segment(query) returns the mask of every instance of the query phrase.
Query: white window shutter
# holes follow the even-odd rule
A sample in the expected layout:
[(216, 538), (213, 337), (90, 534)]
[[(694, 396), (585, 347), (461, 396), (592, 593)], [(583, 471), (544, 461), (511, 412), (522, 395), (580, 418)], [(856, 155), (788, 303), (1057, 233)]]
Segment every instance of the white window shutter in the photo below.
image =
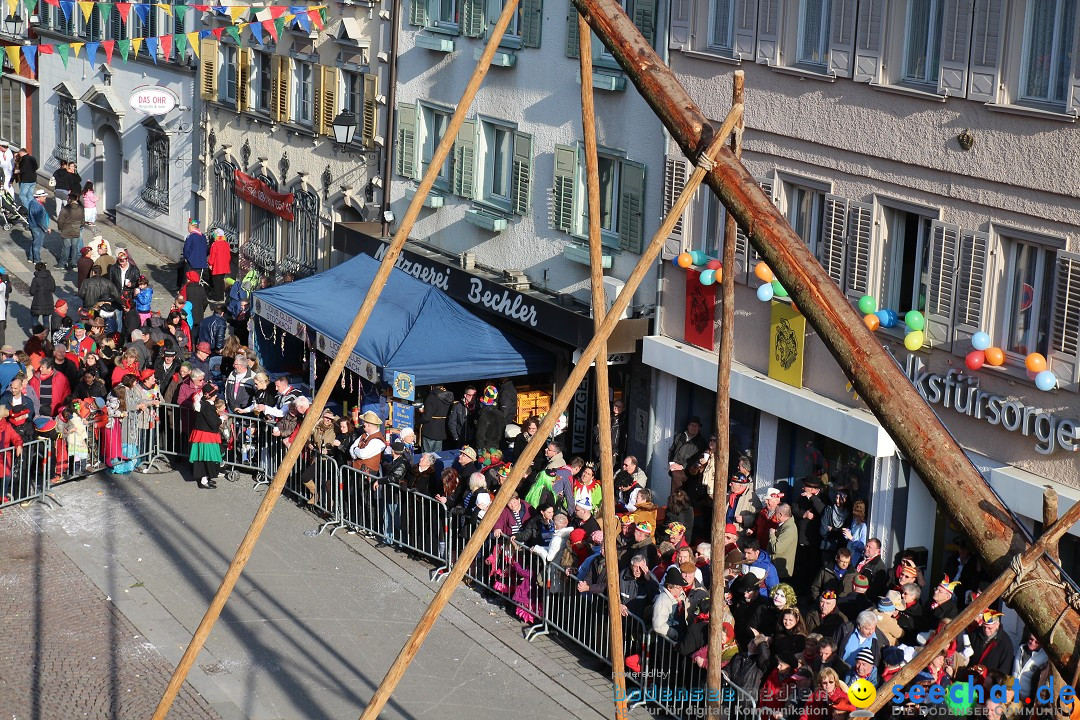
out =
[(946, 95), (963, 97), (966, 93), (970, 44), (972, 33), (973, 0), (943, 0), (943, 23), (941, 39), (941, 58), (938, 91)]
[(984, 285), (988, 275), (989, 249), (989, 235), (984, 232), (961, 230), (957, 258), (954, 316), (953, 349), (955, 353), (965, 355), (971, 350), (970, 341), (971, 336), (982, 329), (984, 310)]
[(832, 73), (839, 77), (852, 77), (852, 70), (857, 0), (831, 0), (830, 21), (829, 67)]
[(856, 301), (869, 292), (870, 265), (872, 254), (873, 232), (873, 204), (851, 201), (848, 205), (848, 240), (845, 260), (844, 283), (843, 289), (848, 297)]
[[(665, 165), (663, 196), (663, 218), (667, 216), (685, 186), (687, 178), (687, 162), (682, 156), (666, 156)], [(669, 260), (673, 258), (685, 249), (685, 234), (684, 227), (686, 218), (685, 211), (673, 228), (663, 250), (663, 258)], [(701, 191), (711, 193), (711, 189), (706, 186)]]
[(1068, 253), (1059, 250), (1057, 257), (1057, 266), (1055, 274), (1054, 307), (1051, 325), (1052, 333), (1050, 348), (1050, 368), (1056, 375), (1061, 386), (1076, 391), (1080, 382), (1080, 254)]
[(757, 21), (758, 0), (733, 0), (735, 4), (734, 31), (734, 54), (737, 59), (753, 60), (755, 56), (755, 49)]
[(999, 69), (1001, 36), (1003, 28), (1003, 0), (975, 0), (968, 88), (968, 99), (986, 102), (996, 102), (999, 82)]
[[(752, 287), (756, 288), (762, 284), (753, 271), (754, 267), (763, 260), (755, 248), (749, 242), (748, 236), (743, 235), (746, 237), (746, 248), (748, 260), (746, 264), (747, 270), (747, 284)], [(777, 202), (774, 192), (774, 182), (772, 178), (758, 178), (757, 182), (764, 193), (775, 206)]]
[(694, 0), (671, 0), (670, 7), (669, 34), (669, 49), (686, 50), (692, 49), (690, 43)]
[(858, 82), (877, 83), (880, 79), (883, 49), (883, 35), (885, 28), (885, 0), (860, 0), (859, 4), (855, 51), (855, 60), (853, 74), (853, 79)]
[(819, 245), (820, 261), (822, 266), (830, 277), (838, 286), (843, 287), (843, 277), (847, 232), (848, 199), (829, 194), (825, 198), (821, 241)]
[(953, 306), (956, 270), (957, 248), (960, 232), (960, 226), (934, 221), (931, 226), (931, 239), (928, 251), (929, 280), (926, 295), (925, 317), (927, 338), (933, 346), (949, 349), (953, 316)]
[(782, 5), (782, 0), (759, 0), (758, 7), (758, 24), (756, 62), (768, 65), (778, 65), (779, 53), (779, 39)]

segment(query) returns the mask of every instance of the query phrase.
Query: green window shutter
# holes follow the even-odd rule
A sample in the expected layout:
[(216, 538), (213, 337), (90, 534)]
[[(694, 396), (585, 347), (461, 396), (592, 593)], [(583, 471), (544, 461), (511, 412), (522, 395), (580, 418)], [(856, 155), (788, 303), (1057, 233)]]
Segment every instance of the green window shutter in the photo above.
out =
[(566, 49), (565, 52), (567, 58), (579, 58), (579, 38), (578, 13), (576, 8), (572, 2), (568, 2), (567, 31)]
[(570, 233), (574, 233), (574, 204), (575, 178), (577, 166), (577, 153), (574, 147), (556, 145), (554, 155), (554, 180), (551, 225), (555, 229)]
[(656, 12), (656, 0), (632, 0), (632, 19), (635, 25), (651, 46), (655, 44)]
[(461, 27), (461, 31), (464, 36), (476, 38), (482, 37), (485, 29), (484, 8), (485, 4), (485, 0), (464, 0)]
[(452, 190), (454, 194), (469, 199), (474, 198), (476, 166), (476, 120), (464, 120), (454, 142), (453, 155)]
[(398, 126), (395, 151), (396, 159), (396, 172), (405, 177), (414, 178), (416, 174), (416, 129), (417, 107), (412, 104), (399, 104), (397, 110), (397, 118)]
[(618, 225), (620, 247), (634, 253), (641, 253), (643, 244), (644, 187), (645, 179), (645, 168), (643, 164), (624, 160), (621, 164), (620, 193)]
[(542, 13), (543, 7), (543, 0), (521, 0), (521, 31), (523, 46), (530, 48), (539, 48), (541, 44), (542, 27), (543, 19)]
[(512, 175), (511, 182), (511, 211), (518, 215), (528, 215), (530, 203), (532, 148), (532, 135), (515, 131), (514, 137)]
[(410, 0), (409, 15), (409, 24), (415, 26), (420, 26), (422, 27), (427, 25), (427, 0)]

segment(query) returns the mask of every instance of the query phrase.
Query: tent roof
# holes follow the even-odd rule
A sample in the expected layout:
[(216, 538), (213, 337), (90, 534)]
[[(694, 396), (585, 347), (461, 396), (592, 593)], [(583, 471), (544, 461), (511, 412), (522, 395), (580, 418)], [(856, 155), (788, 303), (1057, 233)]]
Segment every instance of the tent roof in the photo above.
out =
[[(414, 374), (416, 384), (463, 381), (502, 376), (516, 376), (549, 371), (552, 366), (551, 354), (502, 331), (476, 316), (435, 288), (394, 268), (353, 353), (379, 366), (384, 380), (391, 381), (395, 372)], [(292, 317), (340, 344), (358, 310), (380, 264), (367, 255), (361, 255), (319, 274), (291, 283), (259, 291), (255, 294), (262, 302)]]

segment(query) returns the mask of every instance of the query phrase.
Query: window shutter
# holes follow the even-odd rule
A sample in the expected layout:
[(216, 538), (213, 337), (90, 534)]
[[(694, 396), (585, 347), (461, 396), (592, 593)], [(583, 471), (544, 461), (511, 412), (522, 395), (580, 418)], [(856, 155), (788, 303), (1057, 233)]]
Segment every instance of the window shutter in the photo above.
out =
[(337, 100), (337, 68), (323, 66), (321, 70), (320, 90), (321, 102), (315, 105), (320, 105), (321, 125), (320, 133), (330, 137), (334, 137), (333, 122), (338, 113)]
[(757, 0), (733, 0), (735, 4), (734, 31), (734, 49), (736, 58), (750, 60), (754, 59), (757, 23)]
[(623, 159), (620, 169), (620, 197), (618, 211), (618, 233), (621, 248), (637, 254), (641, 254), (643, 243), (643, 233), (645, 168), (644, 164)]
[[(665, 169), (663, 193), (663, 214), (665, 218), (673, 207), (677, 199), (681, 195), (687, 179), (687, 168), (685, 158), (669, 156), (665, 160)], [(681, 252), (684, 235), (684, 228), (685, 212), (673, 227), (669, 237), (679, 241), (679, 252)], [(712, 193), (708, 187), (703, 187), (701, 191)]]
[(409, 24), (415, 26), (420, 26), (422, 27), (427, 25), (427, 0), (410, 0), (409, 15)]
[(1052, 340), (1050, 346), (1050, 369), (1054, 371), (1061, 385), (1076, 391), (1080, 377), (1080, 254), (1068, 253), (1059, 250), (1055, 276), (1054, 307), (1052, 322)]
[(632, 0), (632, 20), (639, 31), (651, 46), (655, 46), (657, 0)]
[(671, 0), (670, 7), (669, 34), (669, 49), (691, 50), (691, 31), (694, 0)]
[(524, 47), (533, 48), (539, 48), (541, 44), (543, 17), (543, 0), (521, 0), (521, 34)]
[(464, 120), (456, 137), (453, 149), (452, 192), (457, 195), (471, 200), (475, 193), (476, 157), (476, 120)]
[[(999, 81), (999, 63), (1002, 22), (1002, 0), (975, 0), (971, 58), (967, 98), (991, 103), (996, 101)], [(1074, 64), (1074, 71), (1080, 68), (1080, 64)]]
[(735, 265), (735, 281), (746, 284), (749, 271), (749, 264), (747, 260), (749, 249), (749, 242), (748, 238), (741, 228), (736, 224)]
[(824, 216), (822, 226), (822, 236), (819, 248), (821, 264), (830, 277), (838, 286), (843, 287), (843, 277), (847, 232), (848, 200), (831, 194), (826, 194), (824, 205)]
[(851, 201), (848, 205), (848, 227), (843, 290), (848, 296), (856, 301), (864, 295), (868, 294), (870, 265), (873, 236), (873, 204)]
[(955, 283), (957, 264), (957, 253), (960, 230), (959, 226), (936, 221), (931, 223), (931, 237), (928, 262), (929, 276), (924, 314), (926, 319), (926, 335), (932, 345), (948, 349), (951, 339)]
[(551, 217), (551, 225), (555, 229), (573, 234), (575, 230), (574, 213), (574, 200), (577, 164), (577, 154), (575, 148), (556, 144), (554, 155), (554, 185), (552, 190), (553, 198)]
[(1080, 26), (1078, 26), (1076, 37), (1074, 44), (1072, 69), (1071, 96), (1071, 105), (1074, 111), (1080, 114), (1080, 60), (1077, 59), (1080, 54)]
[(851, 77), (856, 15), (857, 0), (831, 0), (830, 11), (830, 26), (829, 63), (830, 69), (837, 77)]
[(415, 177), (416, 169), (416, 129), (417, 109), (414, 104), (399, 104), (397, 108), (397, 137), (395, 151), (396, 173), (409, 179)]
[(251, 53), (250, 49), (238, 48), (237, 53), (237, 91), (236, 106), (238, 113), (247, 110), (249, 102), (249, 85), (251, 58)]
[(210, 38), (200, 39), (200, 95), (203, 100), (217, 101), (217, 79), (218, 45), (217, 40)]
[(941, 39), (941, 59), (938, 90), (948, 96), (964, 96), (967, 84), (968, 65), (972, 27), (973, 0), (943, 0), (943, 25)]
[[(756, 288), (762, 284), (752, 270), (762, 259), (756, 249), (750, 244), (748, 236), (744, 236), (746, 239), (746, 244), (748, 256), (747, 267), (748, 271), (747, 276), (747, 281), (750, 286)], [(762, 179), (757, 179), (759, 186), (772, 203), (775, 205), (777, 201), (774, 195), (774, 183), (772, 178), (764, 178)]]
[(855, 61), (853, 79), (858, 82), (878, 83), (882, 61), (882, 39), (885, 21), (884, 14), (884, 0), (860, 0), (856, 38)]
[(378, 129), (377, 119), (378, 115), (377, 109), (378, 105), (377, 99), (379, 86), (377, 74), (363, 74), (363, 114), (361, 126), (364, 147), (374, 147)]
[(483, 36), (485, 29), (485, 20), (484, 16), (485, 0), (464, 0), (463, 7), (461, 29), (462, 34), (467, 37), (479, 38)]
[(515, 131), (514, 136), (513, 157), (511, 187), (511, 206), (512, 212), (518, 215), (527, 215), (530, 207), (531, 181), (531, 167), (533, 154), (532, 135)]
[(984, 284), (988, 273), (988, 259), (989, 235), (984, 232), (961, 230), (957, 256), (955, 303), (954, 308), (954, 352), (965, 355), (968, 351), (970, 336), (982, 329)]
[(288, 57), (274, 54), (273, 59), (272, 97), (271, 102), (273, 119), (278, 122), (286, 122), (289, 118), (290, 61)]
[(759, 0), (758, 7), (758, 26), (756, 62), (768, 65), (775, 65), (778, 61), (778, 41), (782, 0)]
[(567, 29), (567, 37), (565, 51), (566, 58), (578, 58), (580, 53), (579, 46), (579, 41), (578, 12), (572, 2), (568, 2)]

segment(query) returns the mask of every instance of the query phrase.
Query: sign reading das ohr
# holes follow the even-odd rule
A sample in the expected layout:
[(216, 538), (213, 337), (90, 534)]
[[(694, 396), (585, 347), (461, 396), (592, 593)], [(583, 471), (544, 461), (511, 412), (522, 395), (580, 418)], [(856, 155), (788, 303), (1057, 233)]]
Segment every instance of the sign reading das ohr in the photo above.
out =
[(129, 103), (134, 110), (151, 115), (163, 115), (169, 113), (179, 105), (179, 97), (175, 92), (165, 87), (154, 85), (136, 87), (131, 96)]

